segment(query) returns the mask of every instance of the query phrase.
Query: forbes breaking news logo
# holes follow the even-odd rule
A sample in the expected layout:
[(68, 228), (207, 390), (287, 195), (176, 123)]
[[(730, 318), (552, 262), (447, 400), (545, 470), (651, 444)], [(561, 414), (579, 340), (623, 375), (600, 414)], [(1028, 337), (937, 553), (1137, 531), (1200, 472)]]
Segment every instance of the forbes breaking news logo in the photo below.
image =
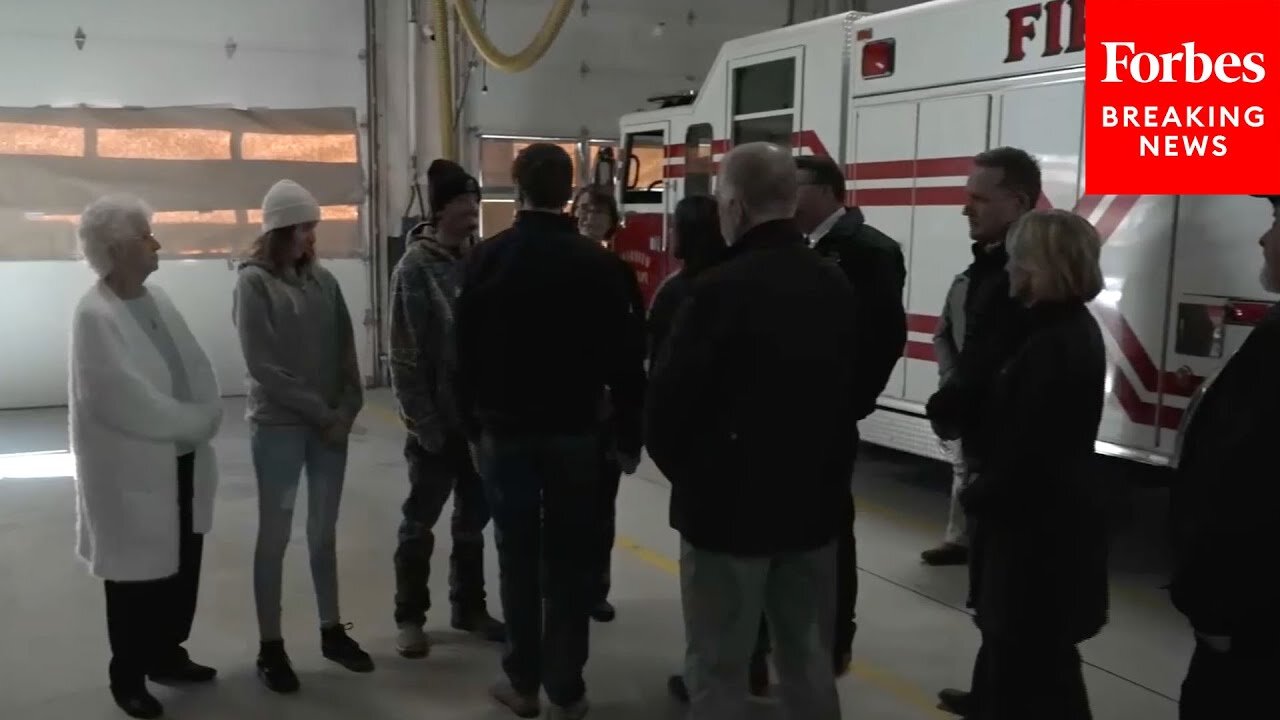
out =
[[(1193, 105), (1160, 107), (1156, 105), (1107, 105), (1101, 107), (1103, 128), (1139, 128), (1144, 131), (1138, 138), (1138, 157), (1203, 157), (1208, 153), (1215, 157), (1225, 157), (1228, 152), (1228, 131), (1245, 127), (1257, 129), (1265, 127), (1265, 109), (1259, 105)], [(1215, 58), (1197, 51), (1194, 42), (1183, 43), (1185, 51), (1164, 53), (1136, 52), (1133, 42), (1102, 42), (1106, 52), (1106, 72), (1100, 83), (1177, 83), (1200, 84), (1212, 81), (1227, 84), (1240, 82), (1254, 84), (1262, 82), (1266, 76), (1263, 53), (1253, 52), (1241, 57), (1235, 53), (1224, 53)]]
[(1213, 13), (1200, 13), (1190, 22), (1191, 2), (1146, 0), (1095, 0), (1090, 5), (1086, 58), (1085, 127), (1085, 191), (1089, 194), (1280, 194), (1280, 104), (1277, 99), (1280, 52), (1280, 3), (1275, 0), (1220, 0)]

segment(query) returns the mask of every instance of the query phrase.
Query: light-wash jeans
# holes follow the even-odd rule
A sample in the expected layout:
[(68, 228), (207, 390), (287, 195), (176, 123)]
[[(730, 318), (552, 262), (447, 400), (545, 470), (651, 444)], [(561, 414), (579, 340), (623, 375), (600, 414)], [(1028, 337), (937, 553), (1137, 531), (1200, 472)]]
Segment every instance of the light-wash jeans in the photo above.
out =
[(302, 473), (305, 467), (307, 479), (307, 540), (321, 628), (340, 623), (336, 551), (336, 529), (347, 461), (347, 449), (326, 444), (318, 431), (302, 426), (256, 425), (252, 427), (251, 447), (258, 491), (259, 526), (254, 558), (254, 589), (261, 640), (281, 640), (281, 607), (283, 558), (290, 540), (295, 506)]
[(967, 547), (969, 543), (966, 514), (959, 500), (959, 496), (969, 481), (967, 466), (965, 461), (961, 444), (959, 440), (943, 442), (948, 452), (952, 466), (953, 474), (949, 508), (949, 513), (945, 539), (946, 543)]
[(761, 613), (766, 616), (772, 637), (774, 662), (778, 675), (782, 705), (791, 720), (840, 720), (840, 711), (831, 658), (830, 640), (836, 590), (836, 542), (815, 551), (759, 557), (744, 557), (697, 549), (683, 540), (680, 561), (683, 611), (686, 633), (685, 679), (690, 695), (691, 720), (740, 720), (749, 715), (747, 695), (748, 664), (759, 633)]

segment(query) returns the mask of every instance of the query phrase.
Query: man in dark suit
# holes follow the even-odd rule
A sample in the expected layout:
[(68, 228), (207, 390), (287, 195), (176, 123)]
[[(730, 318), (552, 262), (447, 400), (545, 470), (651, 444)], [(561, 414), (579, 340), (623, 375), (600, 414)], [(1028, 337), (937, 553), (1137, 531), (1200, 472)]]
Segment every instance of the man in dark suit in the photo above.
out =
[(645, 425), (650, 454), (672, 484), (671, 524), (682, 535), (681, 580), (687, 643), (685, 676), (694, 720), (736, 719), (747, 716), (747, 669), (763, 611), (776, 641), (775, 664), (779, 673), (782, 702), (791, 717), (832, 720), (840, 716), (826, 633), (834, 613), (837, 539), (848, 524), (847, 503), (855, 446), (851, 443), (862, 401), (856, 367), (855, 294), (840, 270), (811, 251), (794, 221), (798, 177), (789, 151), (773, 145), (752, 142), (735, 148), (723, 161), (718, 191), (722, 230), (731, 246), (726, 260), (700, 278), (683, 305), (651, 377)]
[[(857, 297), (858, 317), (856, 328), (858, 346), (856, 388), (859, 421), (871, 414), (903, 352), (907, 337), (906, 315), (903, 300), (906, 272), (904, 256), (898, 243), (866, 222), (861, 209), (846, 206), (846, 177), (835, 161), (825, 156), (796, 157), (799, 189), (796, 222), (817, 253), (836, 262), (851, 284)], [(854, 505), (851, 491), (845, 504), (849, 519), (839, 539), (837, 596), (832, 658), (837, 675), (844, 673), (849, 666), (856, 627), (855, 608), (857, 591), (856, 544), (853, 528)], [(856, 431), (848, 440), (856, 446), (859, 440)]]
[[(1172, 498), (1175, 567), (1170, 590), (1175, 607), (1188, 618), (1196, 638), (1196, 648), (1180, 693), (1180, 719), (1252, 717), (1274, 701), (1270, 683), (1280, 672), (1280, 581), (1269, 568), (1274, 540), (1274, 510), (1280, 502), (1280, 487), (1269, 474), (1275, 463), (1273, 444), (1280, 435), (1280, 370), (1280, 305), (1274, 305), (1193, 406), (1185, 428)], [(1270, 293), (1280, 292), (1280, 196), (1265, 196), (1272, 203), (1273, 223), (1259, 241), (1263, 251), (1262, 286)]]

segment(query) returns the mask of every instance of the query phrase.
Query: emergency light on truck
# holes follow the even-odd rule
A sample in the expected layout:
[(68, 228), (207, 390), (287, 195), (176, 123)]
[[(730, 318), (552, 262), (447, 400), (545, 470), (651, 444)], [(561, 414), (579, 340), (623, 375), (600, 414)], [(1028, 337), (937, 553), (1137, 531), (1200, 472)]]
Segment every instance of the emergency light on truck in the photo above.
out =
[(895, 44), (894, 39), (890, 38), (868, 42), (863, 45), (861, 59), (861, 78), (868, 79), (886, 77), (892, 75), (894, 70)]

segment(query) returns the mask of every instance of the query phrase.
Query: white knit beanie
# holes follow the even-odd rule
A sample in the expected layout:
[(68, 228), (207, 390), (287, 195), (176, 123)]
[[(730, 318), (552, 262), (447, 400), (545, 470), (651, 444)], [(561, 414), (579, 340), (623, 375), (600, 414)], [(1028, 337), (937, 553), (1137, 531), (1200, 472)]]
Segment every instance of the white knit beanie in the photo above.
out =
[(310, 192), (292, 180), (284, 179), (272, 186), (264, 198), (262, 206), (262, 233), (265, 234), (276, 229), (321, 221), (321, 208)]

